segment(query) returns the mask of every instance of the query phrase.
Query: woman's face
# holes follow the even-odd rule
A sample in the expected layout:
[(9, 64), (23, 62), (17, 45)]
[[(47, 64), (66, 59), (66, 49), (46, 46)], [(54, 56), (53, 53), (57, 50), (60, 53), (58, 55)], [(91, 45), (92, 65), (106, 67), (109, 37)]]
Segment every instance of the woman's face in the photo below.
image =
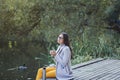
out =
[(60, 34), (58, 37), (57, 42), (60, 44), (64, 44), (63, 34)]

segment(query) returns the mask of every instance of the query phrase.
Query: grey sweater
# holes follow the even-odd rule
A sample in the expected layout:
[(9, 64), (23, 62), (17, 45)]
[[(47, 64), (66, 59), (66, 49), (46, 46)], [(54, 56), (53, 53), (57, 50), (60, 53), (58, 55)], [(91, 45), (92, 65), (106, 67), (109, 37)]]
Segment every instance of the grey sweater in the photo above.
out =
[(57, 53), (55, 57), (56, 67), (56, 76), (58, 80), (68, 80), (73, 78), (71, 66), (71, 52), (69, 47), (63, 44), (64, 45), (60, 45), (57, 50), (56, 53)]

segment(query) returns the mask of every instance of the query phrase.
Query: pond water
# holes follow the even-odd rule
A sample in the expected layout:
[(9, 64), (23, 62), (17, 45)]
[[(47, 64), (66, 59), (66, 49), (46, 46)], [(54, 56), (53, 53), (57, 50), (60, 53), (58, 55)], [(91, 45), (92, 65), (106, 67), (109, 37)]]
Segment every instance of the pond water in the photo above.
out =
[(0, 52), (0, 80), (35, 80), (36, 75), (37, 71), (39, 68), (45, 66), (43, 65), (48, 65), (50, 63), (51, 59), (47, 53), (46, 54), (38, 53), (37, 52), (33, 54), (29, 53), (31, 52), (26, 52), (26, 49), (25, 51), (23, 50), (24, 51), (19, 50), (17, 51), (16, 49), (10, 50), (6, 49), (6, 50), (1, 49)]

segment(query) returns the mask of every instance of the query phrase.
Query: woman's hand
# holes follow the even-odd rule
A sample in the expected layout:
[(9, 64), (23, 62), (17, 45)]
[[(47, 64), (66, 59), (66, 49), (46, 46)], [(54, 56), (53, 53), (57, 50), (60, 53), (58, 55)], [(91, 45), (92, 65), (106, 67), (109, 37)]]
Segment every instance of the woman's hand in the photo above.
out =
[(56, 56), (56, 51), (52, 50), (50, 50), (51, 57), (52, 56)]

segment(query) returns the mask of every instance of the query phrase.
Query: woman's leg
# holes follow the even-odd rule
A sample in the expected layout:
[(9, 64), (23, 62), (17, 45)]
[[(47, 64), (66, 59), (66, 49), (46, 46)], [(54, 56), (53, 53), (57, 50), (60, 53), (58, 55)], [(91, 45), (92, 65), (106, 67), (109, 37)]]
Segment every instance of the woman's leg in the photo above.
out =
[(42, 79), (42, 68), (40, 68), (40, 70), (39, 68), (36, 76), (36, 80), (40, 80), (41, 77)]
[(56, 76), (56, 70), (52, 70), (48, 72), (47, 71), (46, 76), (48, 78), (55, 78)]
[[(55, 67), (48, 67), (46, 68), (46, 78), (48, 76), (50, 77), (49, 75), (53, 76), (56, 75), (55, 73), (57, 72), (55, 71), (56, 69)], [(42, 78), (42, 70), (43, 70), (43, 68), (38, 69), (38, 72), (37, 71), (36, 80), (40, 80)], [(48, 73), (49, 71), (52, 71), (51, 73)], [(52, 71), (53, 69), (54, 71)], [(50, 74), (53, 74), (53, 75)], [(47, 73), (48, 73), (48, 74)]]

